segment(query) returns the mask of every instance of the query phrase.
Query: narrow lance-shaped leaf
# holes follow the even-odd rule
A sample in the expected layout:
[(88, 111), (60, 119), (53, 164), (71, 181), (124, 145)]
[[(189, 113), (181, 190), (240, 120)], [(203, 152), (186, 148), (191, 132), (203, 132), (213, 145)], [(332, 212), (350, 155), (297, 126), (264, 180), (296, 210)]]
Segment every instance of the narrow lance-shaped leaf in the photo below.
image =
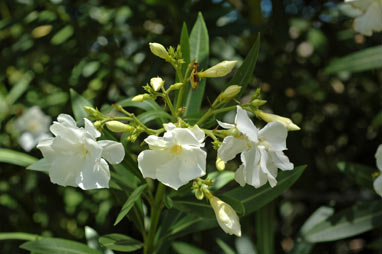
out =
[(139, 199), (147, 186), (147, 184), (145, 184), (138, 187), (138, 188), (133, 191), (123, 206), (120, 212), (117, 217), (116, 222), (115, 220), (114, 226), (118, 224), (128, 213), (130, 210), (134, 205), (135, 201)]
[(103, 236), (99, 238), (99, 242), (105, 247), (110, 249), (113, 250), (124, 252), (132, 252), (140, 249), (143, 247), (143, 243), (137, 240), (125, 235), (119, 234), (109, 234)]
[(377, 168), (373, 168), (363, 165), (355, 163), (345, 162), (339, 162), (337, 165), (341, 172), (344, 173), (347, 178), (352, 181), (362, 186), (367, 187), (371, 189), (373, 189), (373, 178), (372, 176), (375, 171), (377, 171)]
[(357, 72), (375, 69), (382, 67), (382, 46), (377, 46), (373, 47), (368, 48), (331, 61), (324, 71), (328, 74), (336, 73), (342, 71)]
[(20, 248), (24, 249), (41, 254), (103, 254), (99, 251), (94, 249), (89, 248), (87, 245), (73, 241), (64, 239), (56, 238), (42, 238), (44, 239), (34, 241), (30, 241), (22, 244)]
[(280, 172), (277, 178), (278, 182), (276, 186), (272, 188), (268, 184), (256, 189), (253, 186), (247, 185), (244, 187), (239, 187), (227, 192), (222, 196), (234, 199), (242, 203), (246, 215), (251, 213), (262, 207), (279, 196), (292, 186), (302, 174), (307, 166), (303, 165), (304, 166), (299, 166), (294, 169), (290, 171), (284, 171)]
[(363, 233), (378, 227), (382, 227), (382, 202), (379, 200), (376, 201), (368, 202), (348, 208), (337, 213), (318, 224), (316, 226), (302, 234), (303, 240), (310, 242), (320, 242), (333, 241), (349, 237)]
[[(190, 36), (190, 61), (195, 60), (198, 64), (200, 69), (207, 69), (209, 50), (209, 40), (207, 28), (201, 13), (199, 13), (198, 17), (192, 30)], [(200, 110), (204, 93), (206, 80), (204, 79), (199, 82), (198, 89), (194, 90), (187, 86), (185, 95), (186, 99), (186, 105), (185, 116), (189, 116), (198, 113)]]
[(28, 166), (33, 163), (37, 161), (37, 158), (34, 157), (24, 153), (7, 149), (0, 148), (0, 162), (7, 163), (15, 165), (24, 167)]

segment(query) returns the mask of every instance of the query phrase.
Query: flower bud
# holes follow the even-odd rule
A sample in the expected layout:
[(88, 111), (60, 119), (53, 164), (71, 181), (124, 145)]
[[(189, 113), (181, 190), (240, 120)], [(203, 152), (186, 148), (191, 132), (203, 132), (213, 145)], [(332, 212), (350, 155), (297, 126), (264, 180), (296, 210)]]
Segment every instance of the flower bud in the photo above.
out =
[(252, 101), (251, 100), (251, 105), (255, 107), (259, 107), (267, 103), (267, 102), (266, 100), (256, 99)]
[(149, 43), (150, 49), (153, 54), (167, 61), (170, 57), (167, 51), (164, 46), (158, 43)]
[(212, 196), (209, 200), (212, 207), (214, 211), (219, 225), (223, 230), (225, 232), (228, 234), (234, 234), (239, 237), (241, 237), (241, 228), (238, 215), (236, 213), (234, 209), (229, 205), (218, 198), (214, 196)]
[(108, 121), (106, 124), (107, 127), (110, 131), (115, 132), (129, 132), (135, 129), (131, 126), (118, 121)]
[(225, 162), (219, 157), (217, 157), (216, 163), (216, 167), (219, 171), (223, 171), (225, 168)]
[(230, 101), (232, 99), (238, 94), (239, 94), (240, 90), (241, 90), (241, 86), (237, 85), (232, 85), (228, 87), (219, 95), (218, 100), (222, 100), (226, 102)]
[(300, 130), (300, 127), (295, 124), (288, 118), (279, 116), (274, 114), (266, 113), (260, 110), (259, 110), (255, 112), (256, 115), (262, 119), (267, 122), (274, 122), (274, 121), (278, 122), (282, 124), (290, 131), (295, 131)]
[(151, 78), (150, 83), (150, 84), (154, 90), (154, 91), (158, 91), (162, 88), (164, 84), (164, 80), (163, 79), (159, 77), (154, 77), (156, 78)]
[(195, 192), (195, 197), (199, 200), (203, 200), (204, 196), (204, 192), (200, 189), (197, 189)]
[(176, 83), (170, 86), (168, 90), (169, 91), (176, 90), (180, 89), (183, 85), (183, 83), (179, 82), (177, 83)]
[(134, 102), (141, 102), (151, 97), (150, 96), (149, 94), (140, 94), (138, 95), (134, 97), (133, 97), (131, 101)]
[(198, 72), (197, 74), (199, 77), (200, 78), (210, 78), (221, 77), (225, 76), (230, 73), (237, 62), (238, 61), (223, 61), (212, 67), (202, 72)]

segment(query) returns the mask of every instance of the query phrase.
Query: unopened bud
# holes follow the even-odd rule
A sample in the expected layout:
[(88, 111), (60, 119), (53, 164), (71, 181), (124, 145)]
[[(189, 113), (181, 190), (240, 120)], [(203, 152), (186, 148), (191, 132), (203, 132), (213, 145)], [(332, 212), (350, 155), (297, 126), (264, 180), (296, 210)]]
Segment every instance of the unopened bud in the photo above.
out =
[(225, 168), (225, 162), (219, 157), (217, 157), (216, 163), (216, 167), (219, 171), (223, 171)]
[(241, 86), (237, 85), (232, 85), (228, 87), (219, 95), (218, 99), (223, 101), (227, 102), (234, 98), (238, 93), (239, 95), (240, 89), (241, 91)]
[(150, 49), (153, 54), (167, 61), (170, 58), (168, 53), (164, 46), (158, 43), (149, 43)]
[(140, 94), (138, 95), (134, 97), (133, 97), (131, 101), (134, 102), (141, 102), (151, 97), (150, 96), (149, 94)]
[(199, 77), (200, 78), (208, 78), (223, 77), (230, 73), (237, 62), (238, 61), (223, 61), (212, 67), (202, 72), (198, 72), (197, 74)]
[(107, 127), (110, 131), (115, 132), (129, 132), (135, 129), (131, 126), (118, 121), (108, 121), (106, 124)]
[(195, 196), (198, 200), (202, 200), (204, 197), (204, 193), (200, 188), (195, 191)]
[(234, 209), (229, 205), (218, 198), (214, 196), (213, 196), (209, 198), (210, 203), (214, 211), (219, 225), (223, 230), (225, 232), (232, 235), (233, 234), (239, 237), (241, 237), (241, 227), (240, 223), (239, 218)]
[(251, 104), (251, 105), (255, 107), (259, 107), (267, 103), (267, 102), (266, 100), (256, 99), (252, 101)]
[(163, 79), (159, 77), (154, 77), (156, 78), (151, 78), (150, 83), (150, 84), (154, 90), (154, 91), (158, 91), (162, 88), (164, 84), (164, 80)]
[(94, 127), (98, 130), (102, 129), (102, 122), (101, 121), (97, 121), (93, 123)]
[(179, 82), (177, 83), (176, 83), (170, 86), (168, 90), (169, 91), (176, 90), (180, 89), (183, 85), (184, 84)]
[(102, 113), (98, 111), (98, 110), (88, 106), (84, 106), (85, 111), (89, 114), (89, 116), (95, 119), (104, 119), (105, 117)]
[(278, 122), (282, 124), (290, 131), (295, 131), (300, 130), (300, 127), (295, 124), (288, 118), (279, 116), (274, 114), (266, 113), (260, 110), (259, 110), (255, 112), (256, 115), (262, 119), (267, 122)]

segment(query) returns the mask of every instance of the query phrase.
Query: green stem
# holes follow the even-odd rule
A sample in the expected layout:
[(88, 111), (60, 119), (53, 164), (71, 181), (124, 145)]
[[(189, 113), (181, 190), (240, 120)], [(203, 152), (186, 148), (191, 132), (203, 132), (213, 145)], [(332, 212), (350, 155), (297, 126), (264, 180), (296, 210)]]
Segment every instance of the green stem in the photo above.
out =
[(176, 111), (175, 111), (172, 103), (168, 95), (162, 86), (163, 98), (165, 99), (166, 103), (168, 106), (171, 112), (171, 113), (176, 120), (177, 116)]
[(221, 113), (223, 112), (230, 111), (236, 109), (236, 105), (234, 106), (232, 106), (219, 109), (214, 109), (210, 108), (199, 120), (196, 124), (196, 125), (200, 125), (211, 116), (215, 114)]
[(258, 252), (262, 254), (274, 254), (275, 244), (274, 245), (275, 212), (275, 201), (272, 201), (265, 206), (260, 209), (256, 212), (256, 232), (258, 232), (257, 237), (257, 242)]
[(161, 211), (163, 208), (163, 200), (165, 193), (165, 186), (161, 183), (159, 181), (155, 197), (155, 200), (151, 208), (150, 226), (147, 238), (146, 239), (144, 245), (144, 254), (152, 254), (154, 250), (154, 240), (158, 224), (160, 217)]

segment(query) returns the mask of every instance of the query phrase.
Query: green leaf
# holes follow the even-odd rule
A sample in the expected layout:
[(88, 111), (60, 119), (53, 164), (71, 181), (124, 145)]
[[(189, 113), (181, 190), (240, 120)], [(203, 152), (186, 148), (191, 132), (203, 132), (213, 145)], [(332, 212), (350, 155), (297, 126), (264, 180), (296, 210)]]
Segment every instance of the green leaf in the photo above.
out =
[(26, 169), (31, 170), (44, 172), (48, 172), (50, 168), (51, 164), (45, 159), (40, 159), (27, 167)]
[(258, 58), (260, 46), (260, 35), (258, 32), (257, 37), (257, 38), (251, 49), (242, 64), (229, 82), (227, 86), (227, 87), (231, 85), (238, 85), (242, 86), (240, 93), (237, 97), (239, 97), (243, 94), (244, 94), (246, 89), (248, 85), (251, 81), (253, 77), (254, 69), (255, 71), (256, 63)]
[(302, 234), (302, 237), (305, 241), (314, 243), (321, 242), (333, 241), (357, 235), (382, 226), (382, 202), (378, 201), (366, 202), (346, 209), (333, 215)]
[(124, 204), (120, 212), (117, 217), (116, 222), (115, 220), (114, 226), (118, 224), (128, 213), (132, 207), (133, 207), (136, 200), (140, 198), (143, 192), (147, 186), (147, 184), (144, 184), (135, 189), (131, 194), (127, 200)]
[(69, 25), (67, 25), (61, 29), (52, 37), (51, 42), (54, 45), (58, 45), (64, 42), (70, 38), (73, 34), (74, 32), (73, 27)]
[(184, 212), (196, 215), (202, 217), (211, 218), (215, 218), (215, 215), (213, 210), (210, 205), (206, 202), (197, 200), (193, 197), (191, 198), (186, 198), (179, 200), (173, 200), (173, 208), (177, 209)]
[(22, 77), (12, 88), (6, 97), (6, 104), (7, 102), (9, 106), (10, 105), (14, 104), (17, 100), (27, 89), (29, 85), (33, 78), (34, 74), (31, 72), (26, 72)]
[(357, 183), (359, 185), (373, 189), (373, 179), (372, 174), (378, 170), (367, 166), (355, 163), (347, 162), (338, 162), (337, 165), (341, 172), (344, 173), (347, 178), (353, 182)]
[(174, 250), (175, 250), (177, 254), (207, 254), (207, 252), (189, 244), (184, 242), (173, 242), (171, 245)]
[(236, 252), (227, 244), (222, 240), (218, 238), (217, 237), (216, 242), (221, 249), (222, 249), (224, 254), (236, 254)]
[(3, 232), (5, 233), (0, 233), (0, 240), (26, 240), (31, 241), (36, 240), (40, 238), (42, 238), (38, 235), (21, 232)]
[[(208, 64), (209, 48), (209, 42), (208, 31), (202, 15), (200, 12), (196, 21), (190, 35), (190, 61), (195, 60), (199, 65), (199, 69), (206, 69)], [(201, 106), (205, 88), (206, 79), (202, 79), (199, 83), (198, 89), (194, 90), (187, 86), (186, 97), (186, 103), (185, 116), (192, 115), (200, 111)]]
[(0, 148), (0, 162), (2, 162), (12, 164), (23, 167), (29, 166), (31, 164), (37, 161), (37, 158), (21, 152), (15, 151), (8, 149)]
[(83, 107), (88, 106), (92, 107), (92, 104), (86, 99), (76, 92), (75, 90), (71, 89), (70, 88), (70, 93), (72, 105), (72, 108), (74, 116), (78, 124), (83, 125), (83, 118), (87, 118), (88, 116), (88, 114)]
[(166, 112), (164, 111), (147, 111), (137, 116), (140, 121), (145, 124), (153, 120), (160, 119), (166, 119), (168, 120), (172, 118), (173, 117)]
[(94, 249), (89, 248), (87, 245), (73, 241), (57, 238), (42, 238), (44, 239), (34, 241), (30, 241), (22, 244), (20, 248), (39, 253), (40, 254), (103, 254), (99, 251)]
[(183, 23), (182, 30), (181, 29), (180, 43), (183, 60), (187, 63), (182, 66), (184, 67), (183, 74), (191, 60), (190, 59), (190, 43), (188, 30), (186, 24), (187, 23)]
[(113, 250), (124, 252), (130, 252), (135, 251), (142, 248), (143, 247), (143, 243), (128, 236), (120, 234), (109, 234), (99, 238), (99, 242), (105, 247), (110, 249)]
[(268, 203), (276, 198), (283, 193), (294, 184), (294, 183), (301, 175), (306, 167), (306, 165), (297, 167), (290, 171), (280, 171), (278, 178), (278, 182), (276, 186), (272, 188), (268, 184), (256, 189), (253, 186), (247, 185), (244, 187), (238, 187), (231, 190), (222, 195), (222, 200), (224, 196), (225, 197), (231, 198), (241, 202), (244, 208), (244, 215), (250, 214)]
[(275, 203), (271, 202), (256, 211), (256, 232), (261, 232), (261, 234), (257, 234), (257, 241), (256, 243), (259, 253), (266, 254), (274, 254), (275, 236)]
[(322, 206), (315, 211), (305, 222), (301, 228), (299, 232), (299, 236), (291, 252), (291, 254), (304, 254), (311, 253), (312, 250), (314, 246), (314, 243), (307, 242), (303, 240), (300, 236), (308, 231), (334, 214), (334, 209), (330, 207)]
[(382, 46), (377, 46), (373, 47), (368, 48), (331, 61), (324, 71), (325, 73), (330, 74), (339, 72), (344, 71), (353, 72), (357, 72), (375, 69), (382, 67)]

